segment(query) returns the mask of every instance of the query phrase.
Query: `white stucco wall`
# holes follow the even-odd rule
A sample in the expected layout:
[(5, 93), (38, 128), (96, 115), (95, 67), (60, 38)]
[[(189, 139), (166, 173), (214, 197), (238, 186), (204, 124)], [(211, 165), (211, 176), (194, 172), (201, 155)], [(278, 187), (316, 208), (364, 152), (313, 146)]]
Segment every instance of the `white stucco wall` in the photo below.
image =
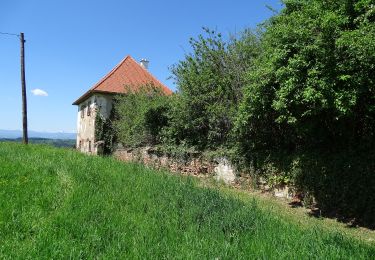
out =
[[(76, 144), (77, 150), (81, 150), (79, 151), (90, 154), (97, 154), (97, 147), (95, 142), (100, 140), (95, 140), (95, 123), (96, 113), (101, 113), (104, 118), (108, 118), (112, 109), (112, 96), (108, 95), (100, 94), (94, 94), (87, 99), (83, 102), (78, 105), (77, 120), (77, 137)], [(88, 115), (88, 107), (90, 110), (90, 115)], [(82, 109), (83, 111), (83, 117), (82, 114)], [(89, 148), (91, 144), (91, 149)]]

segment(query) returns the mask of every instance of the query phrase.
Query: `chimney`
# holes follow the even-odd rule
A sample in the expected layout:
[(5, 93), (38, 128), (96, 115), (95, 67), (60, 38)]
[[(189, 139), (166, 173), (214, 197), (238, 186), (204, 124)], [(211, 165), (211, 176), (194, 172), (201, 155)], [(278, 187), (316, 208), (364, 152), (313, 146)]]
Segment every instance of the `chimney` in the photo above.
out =
[(146, 59), (141, 59), (140, 62), (140, 66), (147, 70), (148, 70), (149, 61)]

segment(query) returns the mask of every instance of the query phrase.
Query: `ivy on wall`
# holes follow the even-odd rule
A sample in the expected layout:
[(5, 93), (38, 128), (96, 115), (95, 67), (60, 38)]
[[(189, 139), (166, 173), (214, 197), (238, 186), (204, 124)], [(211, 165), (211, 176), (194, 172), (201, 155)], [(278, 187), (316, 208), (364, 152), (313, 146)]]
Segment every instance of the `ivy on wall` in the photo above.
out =
[(95, 119), (95, 142), (97, 143), (98, 147), (98, 154), (103, 155), (109, 155), (113, 153), (116, 140), (116, 136), (114, 127), (113, 126), (113, 120), (115, 115), (115, 111), (116, 110), (112, 109), (109, 118), (105, 118), (100, 112), (101, 111), (97, 111)]

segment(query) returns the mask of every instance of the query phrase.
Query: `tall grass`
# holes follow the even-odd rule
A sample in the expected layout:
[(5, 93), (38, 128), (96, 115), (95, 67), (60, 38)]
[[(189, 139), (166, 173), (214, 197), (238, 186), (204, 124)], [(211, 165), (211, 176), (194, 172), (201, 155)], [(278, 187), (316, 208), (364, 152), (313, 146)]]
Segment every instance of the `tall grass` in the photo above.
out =
[(73, 151), (38, 145), (23, 146), (15, 143), (0, 143), (0, 258), (153, 258), (182, 258), (186, 259), (208, 258), (230, 259), (247, 258), (351, 258), (355, 259), (375, 257), (375, 248), (344, 236), (339, 233), (333, 233), (315, 228), (310, 230), (303, 229), (291, 221), (289, 222), (263, 209), (254, 201), (248, 203), (214, 189), (200, 188), (192, 178), (174, 176), (170, 174), (151, 170), (139, 165), (121, 163), (109, 158), (90, 157)]

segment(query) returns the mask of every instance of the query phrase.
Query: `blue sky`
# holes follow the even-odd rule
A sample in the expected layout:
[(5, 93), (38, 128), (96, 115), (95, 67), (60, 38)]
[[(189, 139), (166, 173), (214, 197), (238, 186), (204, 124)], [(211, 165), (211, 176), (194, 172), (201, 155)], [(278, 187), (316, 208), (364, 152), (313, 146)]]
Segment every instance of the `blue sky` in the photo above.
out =
[[(121, 1), (107, 0), (103, 1), (69, 0), (36, 0), (30, 1), (0, 0), (0, 32), (25, 33), (26, 71), (29, 129), (38, 131), (59, 132), (76, 132), (76, 107), (71, 104), (108, 72), (128, 54), (139, 60), (144, 57), (150, 60), (149, 70), (161, 81), (175, 91), (174, 83), (167, 79), (170, 75), (169, 67), (183, 58), (185, 53), (189, 51), (188, 39), (200, 34), (203, 26), (215, 29), (225, 34), (237, 32), (249, 27), (254, 28), (258, 24), (271, 16), (272, 12), (265, 7), (268, 5), (277, 9), (281, 6), (278, 0), (260, 0), (256, 1), (244, 0), (201, 0), (179, 1), (165, 0)], [(17, 130), (22, 128), (19, 44), (19, 39), (14, 36), (0, 35), (0, 129)], [(35, 95), (30, 91), (40, 89), (48, 93), (48, 96)]]

